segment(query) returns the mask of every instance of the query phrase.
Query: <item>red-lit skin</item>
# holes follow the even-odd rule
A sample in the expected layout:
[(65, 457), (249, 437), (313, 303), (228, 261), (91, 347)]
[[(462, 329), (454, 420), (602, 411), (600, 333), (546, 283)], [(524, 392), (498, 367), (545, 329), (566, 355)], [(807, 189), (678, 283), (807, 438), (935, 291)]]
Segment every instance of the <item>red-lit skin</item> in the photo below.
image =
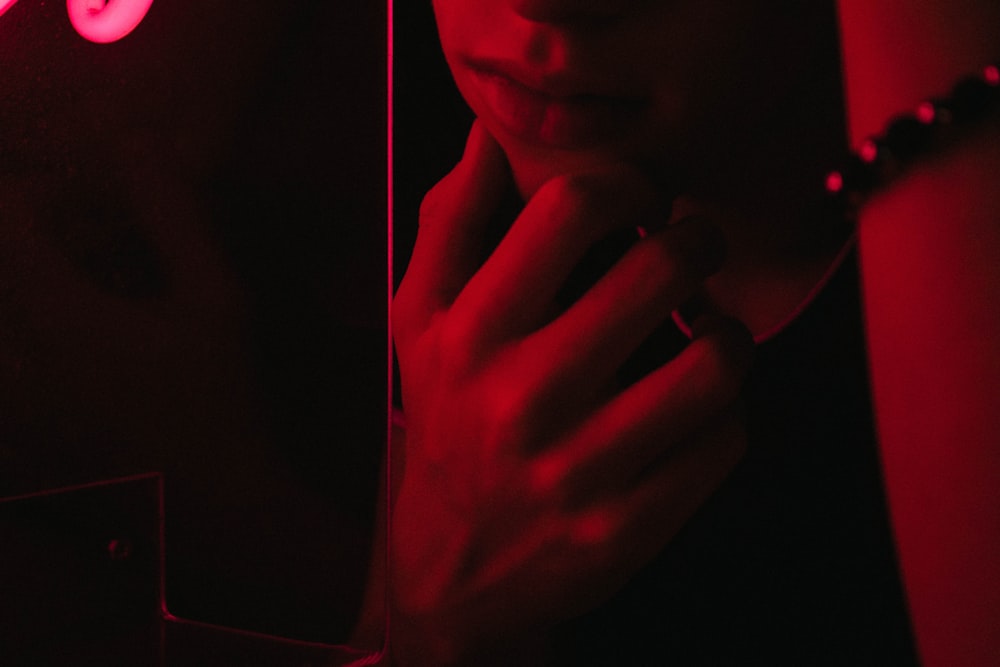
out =
[[(996, 123), (945, 159), (931, 163), (869, 205), (861, 217), (860, 248), (873, 389), (885, 478), (898, 551), (922, 661), (928, 667), (995, 665), (1000, 652), (1000, 587), (996, 573), (1000, 558), (1000, 411), (996, 410), (1000, 389), (1000, 189), (995, 183), (1000, 164), (1000, 126)], [(922, 99), (947, 90), (958, 77), (977, 70), (1000, 55), (1000, 5), (993, 0), (934, 1), (884, 0), (840, 0), (851, 133), (855, 146), (902, 109), (914, 109)]]
[[(789, 312), (822, 274), (838, 245), (819, 246), (794, 213), (800, 200), (770, 196), (773, 188), (795, 192), (809, 163), (820, 176), (837, 141), (817, 129), (838, 124), (821, 114), (795, 115), (787, 92), (832, 56), (809, 51), (833, 20), (832, 10), (788, 17), (753, 4), (677, 3), (669, 12), (658, 4), (608, 3), (624, 12), (608, 29), (593, 25), (587, 12), (561, 25), (558, 5), (452, 1), (435, 3), (445, 50), (460, 86), (480, 120), (462, 164), (427, 197), (416, 248), (393, 310), (408, 427), (404, 473), (394, 515), (394, 649), (401, 662), (432, 664), (457, 660), (483, 665), (487, 655), (499, 664), (524, 664), (524, 656), (496, 651), (495, 640), (509, 651), (531, 651), (532, 634), (602, 601), (663, 546), (734, 465), (743, 448), (743, 434), (732, 405), (750, 357), (750, 339), (742, 328), (727, 320), (711, 324), (682, 356), (624, 394), (608, 395), (610, 376), (641, 339), (675, 307), (701, 288), (714, 269), (712, 233), (695, 233), (705, 222), (688, 221), (647, 237), (607, 279), (564, 316), (549, 324), (552, 294), (588, 245), (613, 228), (666, 223), (664, 188), (675, 187), (676, 173), (698, 191), (674, 212), (712, 212), (731, 240), (727, 268), (712, 278), (719, 304), (761, 330)], [(511, 174), (522, 194), (532, 201), (483, 270), (475, 271), (484, 224)], [(519, 91), (493, 111), (496, 59), (534, 86), (566, 99), (546, 106), (537, 93)], [(734, 283), (759, 285), (753, 311), (720, 286)], [(806, 141), (781, 143), (748, 129), (794, 127)], [(835, 119), (839, 89), (807, 90)], [(739, 159), (764, 150), (775, 157), (768, 170)], [(805, 54), (792, 68), (778, 66), (788, 49)], [(759, 67), (771, 74), (766, 93), (756, 85)], [(772, 50), (762, 51), (747, 26), (753, 26)], [(524, 64), (524, 49), (544, 58)], [(502, 105), (525, 106), (520, 117)], [(624, 97), (601, 108), (605, 95)]]
[(457, 659), (480, 665), (487, 654), (504, 663), (515, 659), (489, 647), (496, 638), (513, 637), (517, 646), (535, 629), (601, 601), (662, 546), (739, 458), (745, 443), (730, 408), (749, 362), (751, 341), (744, 329), (730, 321), (707, 322), (702, 336), (679, 358), (614, 400), (606, 394), (614, 371), (634, 346), (717, 265), (721, 255), (705, 222), (693, 219), (648, 237), (585, 298), (559, 318), (550, 321), (552, 298), (564, 275), (601, 231), (644, 222), (657, 214), (657, 197), (632, 168), (618, 167), (584, 177), (555, 179), (541, 188), (484, 268), (474, 271), (483, 228), (509, 176), (501, 150), (480, 125), (476, 126), (461, 164), (427, 196), (421, 214), (421, 236), (397, 299), (394, 319), (408, 420), (405, 470), (394, 513), (394, 647), (415, 664), (449, 663)]
[[(396, 661), (402, 664), (523, 664), (548, 623), (596, 605), (668, 540), (738, 459), (743, 442), (731, 405), (748, 362), (748, 336), (729, 320), (713, 320), (679, 358), (620, 395), (608, 393), (608, 378), (627, 353), (671, 308), (695, 293), (760, 332), (795, 306), (825, 268), (836, 247), (808, 239), (813, 221), (796, 216), (802, 168), (828, 164), (834, 143), (816, 124), (817, 107), (769, 108), (767, 100), (782, 99), (809, 67), (769, 67), (778, 63), (824, 64), (823, 55), (809, 52), (821, 25), (799, 20), (794, 31), (765, 3), (628, 2), (624, 0), (449, 0), (435, 2), (445, 53), (465, 98), (479, 117), (461, 164), (427, 196), (411, 265), (395, 302), (395, 333), (408, 420), (406, 462), (394, 512), (392, 632)], [(685, 221), (652, 234), (566, 314), (554, 318), (551, 295), (587, 245), (609, 229), (664, 222), (662, 196), (683, 182), (682, 210), (711, 217), (729, 239), (729, 259), (720, 273), (714, 270), (711, 234), (695, 231), (706, 221)], [(970, 517), (986, 550), (966, 551), (970, 532), (957, 533), (951, 557), (972, 553), (972, 566), (996, 563), (996, 464), (982, 466), (984, 449), (969, 448), (986, 497), (951, 495), (950, 516)], [(917, 612), (928, 581), (909, 577), (907, 531), (914, 515), (901, 510), (896, 489), (914, 477), (895, 471), (891, 452), (909, 453), (891, 424), (911, 424), (913, 407), (878, 403), (890, 492), (911, 600)], [(999, 388), (981, 394), (969, 378), (997, 383), (989, 343), (999, 326), (984, 322), (984, 335), (963, 346), (952, 383), (961, 406), (985, 406)], [(884, 351), (901, 337), (920, 340), (925, 320), (871, 319), (874, 380), (878, 397), (912, 381)], [(482, 230), (510, 176), (529, 203), (499, 249), (477, 270)], [(872, 208), (872, 229), (894, 225), (893, 243), (871, 243), (862, 257), (879, 275), (907, 241), (897, 216)], [(890, 303), (922, 284), (872, 280), (866, 271), (865, 293), (870, 309), (880, 295)], [(952, 665), (962, 646), (937, 644), (915, 613), (922, 651), (940, 663)], [(929, 389), (920, 410), (940, 427), (959, 413), (941, 404), (939, 384), (916, 383)], [(971, 225), (1000, 218), (996, 200), (975, 185), (963, 186), (962, 197), (983, 203)], [(961, 273), (962, 253), (928, 262), (912, 244), (916, 264), (944, 275)], [(973, 628), (995, 610), (989, 596), (959, 599)], [(971, 442), (1000, 442), (1000, 426), (974, 412), (970, 428), (983, 430)], [(967, 311), (995, 301), (977, 284), (959, 285)], [(888, 114), (856, 100), (847, 110), (853, 126)], [(981, 268), (1000, 265), (997, 243), (987, 243)], [(940, 190), (939, 207), (953, 210), (956, 191)], [(942, 553), (920, 543), (917, 561)], [(863, 55), (846, 41), (848, 67)], [(968, 157), (964, 167), (989, 174)], [(770, 135), (777, 119), (787, 135)], [(708, 111), (723, 108), (728, 125)], [(754, 150), (724, 152), (728, 143)], [(733, 94), (733, 82), (753, 82)]]
[[(826, 90), (811, 91), (813, 98), (792, 97), (792, 90), (831, 64), (831, 54), (814, 45), (828, 28), (830, 12), (803, 9), (794, 3), (729, 2), (590, 2), (525, 2), (498, 0), (461, 4), (447, 0), (435, 3), (443, 49), (462, 94), (504, 150), (513, 166), (517, 186), (526, 197), (553, 176), (625, 159), (643, 167), (652, 178), (671, 188), (678, 176), (714, 195), (756, 185), (757, 178), (737, 153), (788, 150), (783, 159), (802, 160), (797, 152), (778, 145), (782, 135), (768, 133), (792, 123), (817, 130), (837, 116), (800, 118), (785, 106), (797, 104), (821, 110)], [(791, 50), (800, 56), (790, 63), (785, 55)]]

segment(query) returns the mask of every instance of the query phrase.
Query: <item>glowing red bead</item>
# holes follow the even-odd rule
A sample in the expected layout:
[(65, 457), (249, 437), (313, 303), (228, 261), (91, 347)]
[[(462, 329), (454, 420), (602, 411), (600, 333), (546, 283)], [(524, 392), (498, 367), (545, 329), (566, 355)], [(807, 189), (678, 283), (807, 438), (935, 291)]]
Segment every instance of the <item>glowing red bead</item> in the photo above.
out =
[(833, 194), (841, 192), (844, 186), (844, 182), (842, 174), (836, 170), (827, 175), (825, 186), (828, 193)]
[(864, 142), (859, 151), (859, 155), (862, 161), (869, 164), (875, 162), (878, 157), (879, 150), (876, 142), (870, 139)]
[(924, 101), (916, 108), (916, 117), (920, 122), (928, 125), (933, 123), (937, 116), (937, 114), (933, 103)]
[(983, 77), (988, 84), (992, 86), (1000, 86), (1000, 68), (996, 65), (990, 65), (984, 68)]

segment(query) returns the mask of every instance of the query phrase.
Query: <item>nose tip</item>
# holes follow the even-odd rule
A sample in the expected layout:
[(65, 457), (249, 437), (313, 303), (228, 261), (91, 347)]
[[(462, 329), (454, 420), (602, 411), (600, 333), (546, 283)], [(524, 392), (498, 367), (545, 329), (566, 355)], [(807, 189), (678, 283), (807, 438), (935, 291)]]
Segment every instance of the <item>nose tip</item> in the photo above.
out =
[(522, 17), (530, 21), (544, 23), (567, 23), (613, 21), (621, 17), (631, 3), (631, 0), (514, 0), (513, 4), (515, 12)]

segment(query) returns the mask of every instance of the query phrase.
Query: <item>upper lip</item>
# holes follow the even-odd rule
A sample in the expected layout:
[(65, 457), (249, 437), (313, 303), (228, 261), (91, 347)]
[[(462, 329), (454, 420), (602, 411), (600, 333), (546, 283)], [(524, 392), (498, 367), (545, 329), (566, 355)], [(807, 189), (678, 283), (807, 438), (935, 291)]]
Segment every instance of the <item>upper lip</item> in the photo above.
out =
[(610, 101), (638, 103), (644, 101), (641, 97), (623, 90), (619, 86), (577, 76), (567, 71), (546, 72), (526, 67), (516, 61), (482, 57), (469, 57), (464, 60), (469, 68), (482, 74), (501, 77), (540, 95), (559, 100), (605, 99)]

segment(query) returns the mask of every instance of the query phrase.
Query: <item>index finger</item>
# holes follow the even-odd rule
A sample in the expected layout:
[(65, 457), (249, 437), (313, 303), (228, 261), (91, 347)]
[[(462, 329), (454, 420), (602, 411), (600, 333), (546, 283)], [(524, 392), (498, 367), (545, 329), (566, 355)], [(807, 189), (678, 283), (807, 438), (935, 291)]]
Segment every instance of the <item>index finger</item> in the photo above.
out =
[(397, 302), (402, 301), (408, 318), (413, 324), (424, 323), (435, 313), (449, 306), (478, 268), (482, 260), (485, 230), (512, 180), (502, 149), (478, 120), (473, 124), (462, 158), (455, 168), (426, 195), (420, 209), (418, 234), (411, 259), (397, 296)]

